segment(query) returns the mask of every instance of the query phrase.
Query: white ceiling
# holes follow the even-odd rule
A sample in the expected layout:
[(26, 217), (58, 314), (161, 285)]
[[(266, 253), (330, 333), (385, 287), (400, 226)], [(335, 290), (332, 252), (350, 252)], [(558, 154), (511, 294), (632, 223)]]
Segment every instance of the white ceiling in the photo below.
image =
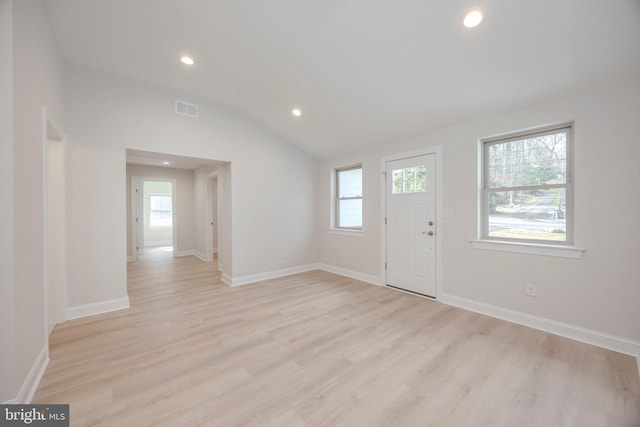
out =
[[(48, 0), (44, 2), (60, 51), (67, 61), (188, 93), (230, 105), (317, 157), (326, 157), (434, 129), (465, 120), (528, 105), (575, 92), (601, 81), (640, 72), (640, 0), (438, 0), (319, 0)], [(468, 30), (461, 25), (465, 13), (477, 6), (486, 16), (479, 27)], [(179, 63), (178, 58), (188, 52), (197, 63), (189, 68)], [(301, 108), (304, 116), (295, 119), (290, 112), (295, 105)]]

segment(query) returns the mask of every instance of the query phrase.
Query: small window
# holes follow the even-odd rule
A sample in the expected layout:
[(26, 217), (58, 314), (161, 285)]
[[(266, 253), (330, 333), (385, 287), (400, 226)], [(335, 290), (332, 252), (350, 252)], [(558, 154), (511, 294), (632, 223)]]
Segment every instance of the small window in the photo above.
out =
[(482, 141), (482, 221), (481, 238), (492, 240), (569, 245), (573, 244), (572, 226), (573, 212), (572, 176), (571, 167), (572, 127), (571, 125)]
[(363, 198), (362, 185), (362, 166), (358, 166), (335, 170), (335, 181), (336, 185), (335, 190), (335, 227), (343, 229), (352, 229), (361, 230), (363, 225), (362, 214), (362, 202)]
[(152, 195), (149, 196), (149, 227), (154, 228), (163, 228), (172, 227), (172, 195)]

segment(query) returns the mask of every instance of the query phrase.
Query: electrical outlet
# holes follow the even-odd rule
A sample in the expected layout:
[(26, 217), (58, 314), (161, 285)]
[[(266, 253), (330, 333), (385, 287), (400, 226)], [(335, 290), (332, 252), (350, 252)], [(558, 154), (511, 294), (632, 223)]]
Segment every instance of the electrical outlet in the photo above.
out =
[(535, 297), (536, 295), (536, 285), (532, 283), (527, 283), (526, 286), (526, 295), (528, 296)]

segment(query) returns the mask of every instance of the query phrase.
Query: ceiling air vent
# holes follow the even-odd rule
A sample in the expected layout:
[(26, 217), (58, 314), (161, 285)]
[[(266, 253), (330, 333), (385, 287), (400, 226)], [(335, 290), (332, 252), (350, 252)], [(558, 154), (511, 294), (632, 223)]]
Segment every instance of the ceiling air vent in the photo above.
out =
[(175, 110), (177, 114), (183, 115), (195, 118), (199, 117), (198, 116), (198, 109), (197, 105), (178, 100), (175, 100)]

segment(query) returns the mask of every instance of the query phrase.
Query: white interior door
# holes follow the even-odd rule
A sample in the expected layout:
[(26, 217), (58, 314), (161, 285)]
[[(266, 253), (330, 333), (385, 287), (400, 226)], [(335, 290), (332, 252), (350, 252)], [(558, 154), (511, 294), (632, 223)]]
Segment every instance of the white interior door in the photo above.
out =
[(435, 262), (436, 256), (436, 217), (436, 165), (435, 153), (386, 162), (386, 181), (387, 281), (388, 285), (432, 297), (436, 296)]

